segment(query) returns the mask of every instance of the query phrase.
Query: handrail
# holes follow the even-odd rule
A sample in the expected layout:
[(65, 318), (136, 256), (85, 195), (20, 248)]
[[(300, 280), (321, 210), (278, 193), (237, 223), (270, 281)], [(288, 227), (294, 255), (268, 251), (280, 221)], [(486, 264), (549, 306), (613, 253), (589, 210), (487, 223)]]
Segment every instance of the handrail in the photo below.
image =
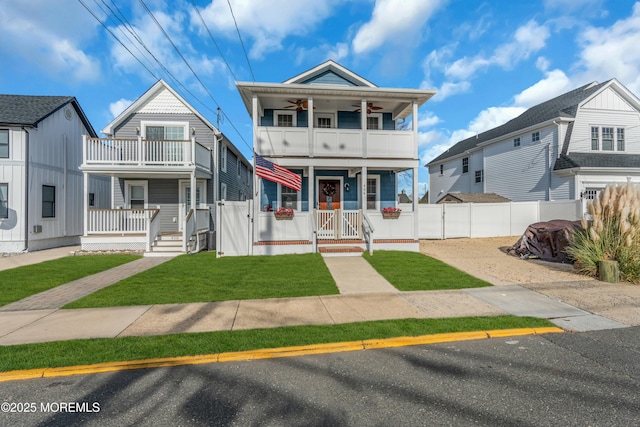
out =
[(190, 253), (188, 246), (188, 243), (195, 230), (195, 222), (193, 214), (195, 210), (190, 209), (184, 220), (183, 235), (183, 252)]
[(363, 233), (366, 237), (367, 244), (369, 251), (369, 255), (372, 256), (373, 254), (373, 236), (374, 228), (372, 224), (365, 211), (363, 211), (363, 225), (364, 233)]
[(160, 230), (160, 223), (159, 216), (160, 208), (156, 208), (153, 213), (149, 219), (147, 219), (147, 247), (146, 249), (149, 253), (153, 244)]

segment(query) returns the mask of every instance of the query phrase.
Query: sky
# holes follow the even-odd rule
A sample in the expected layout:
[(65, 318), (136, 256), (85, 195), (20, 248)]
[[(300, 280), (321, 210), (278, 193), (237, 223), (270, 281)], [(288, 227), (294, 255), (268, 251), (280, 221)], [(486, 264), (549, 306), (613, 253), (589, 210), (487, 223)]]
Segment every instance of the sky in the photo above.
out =
[[(616, 78), (636, 95), (640, 95), (640, 1), (624, 0), (299, 0), (0, 0), (0, 94), (75, 96), (97, 133), (161, 77), (228, 137), (248, 159), (252, 159), (252, 122), (235, 86), (236, 80), (280, 83), (331, 58), (379, 87), (433, 89), (438, 93), (419, 109), (419, 196), (427, 190), (428, 170), (423, 166), (456, 142), (504, 123), (530, 107), (584, 84)], [(410, 180), (401, 180), (400, 185), (411, 193)]]

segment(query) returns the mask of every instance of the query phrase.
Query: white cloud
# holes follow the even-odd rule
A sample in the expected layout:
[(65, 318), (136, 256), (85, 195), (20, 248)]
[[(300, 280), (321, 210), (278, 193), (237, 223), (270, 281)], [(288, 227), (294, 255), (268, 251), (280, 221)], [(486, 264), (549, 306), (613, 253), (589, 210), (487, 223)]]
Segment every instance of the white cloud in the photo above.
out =
[(640, 93), (640, 48), (640, 2), (633, 6), (632, 15), (626, 19), (617, 20), (610, 28), (601, 28), (591, 27), (586, 29), (578, 38), (582, 47), (578, 64), (584, 71), (576, 78), (584, 82), (595, 80), (604, 81), (614, 77), (621, 81), (634, 93)]
[(300, 65), (309, 59), (314, 61), (318, 58), (324, 58), (324, 60), (331, 59), (339, 63), (343, 59), (349, 55), (349, 46), (345, 43), (338, 43), (334, 45), (324, 44), (311, 48), (297, 48), (295, 65)]
[(363, 25), (354, 37), (352, 44), (354, 53), (359, 54), (373, 50), (390, 41), (401, 40), (404, 44), (408, 39), (400, 36), (412, 34), (417, 37), (422, 33), (422, 28), (432, 15), (442, 7), (445, 1), (441, 0), (426, 1), (422, 0), (376, 0), (371, 20)]
[(440, 118), (432, 113), (433, 112), (428, 112), (427, 114), (419, 115), (418, 126), (420, 128), (430, 127), (435, 125), (436, 124), (440, 123)]
[(117, 117), (120, 114), (127, 108), (131, 105), (133, 101), (131, 100), (126, 99), (122, 98), (115, 102), (109, 104), (109, 110), (113, 118)]
[(540, 25), (532, 19), (526, 24), (518, 28), (514, 35), (514, 40), (496, 48), (490, 62), (505, 68), (510, 68), (516, 63), (529, 58), (530, 55), (538, 51), (544, 47), (550, 35), (549, 30), (546, 25)]
[(546, 73), (546, 77), (521, 92), (515, 96), (515, 105), (522, 107), (530, 107), (553, 98), (571, 89), (573, 85), (570, 79), (566, 76), (564, 72), (556, 69)]
[(432, 99), (433, 102), (441, 101), (453, 95), (466, 92), (470, 89), (471, 85), (469, 81), (457, 82), (459, 83), (446, 82), (439, 88), (437, 93)]
[(54, 2), (43, 0), (23, 0), (19, 2), (4, 2), (0, 11), (0, 26), (2, 30), (2, 42), (0, 48), (4, 60), (25, 61), (71, 82), (78, 83), (98, 80), (100, 75), (99, 60), (84, 53), (81, 45), (94, 34), (96, 25), (86, 18), (86, 10), (75, 1), (65, 0)]
[[(304, 35), (314, 30), (316, 26), (333, 13), (336, 0), (326, 1), (314, 1), (310, 2), (302, 1), (276, 0), (266, 1), (236, 0), (232, 2), (233, 13), (245, 43), (247, 36), (254, 41), (249, 53), (253, 59), (260, 59), (267, 53), (282, 49), (282, 41), (289, 35)], [(229, 7), (227, 0), (213, 0), (207, 7), (201, 10), (201, 14), (211, 31), (221, 32), (231, 39), (238, 41), (236, 28)], [(200, 19), (192, 14), (193, 24), (200, 28), (201, 24)]]

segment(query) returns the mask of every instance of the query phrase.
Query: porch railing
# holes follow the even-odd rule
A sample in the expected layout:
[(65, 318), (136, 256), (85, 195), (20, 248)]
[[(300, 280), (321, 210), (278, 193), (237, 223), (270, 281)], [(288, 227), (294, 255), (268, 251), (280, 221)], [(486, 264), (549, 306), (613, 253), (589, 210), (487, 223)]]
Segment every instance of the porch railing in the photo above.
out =
[(363, 234), (367, 244), (369, 255), (373, 255), (373, 237), (374, 227), (365, 212), (363, 215), (362, 227), (363, 225)]
[(206, 170), (211, 170), (209, 149), (193, 140), (147, 140), (140, 137), (131, 139), (111, 138), (89, 138), (84, 136), (83, 165), (124, 166), (128, 165), (145, 166), (155, 166), (159, 165), (170, 166), (189, 166), (196, 165)]
[(149, 221), (155, 215), (157, 216), (158, 209), (89, 209), (87, 232), (91, 234), (130, 234), (147, 233)]
[(160, 225), (161, 221), (160, 220), (159, 209), (155, 209), (154, 213), (152, 215), (149, 219), (147, 229), (148, 229), (147, 236), (147, 251), (151, 251), (151, 249), (154, 243), (156, 238), (160, 232)]
[[(190, 209), (185, 218), (183, 229), (183, 251), (190, 253), (200, 251), (200, 240), (198, 234), (200, 231), (209, 229), (209, 208), (202, 209), (195, 209), (197, 210)], [(190, 243), (193, 237), (194, 239), (195, 248), (190, 247)]]

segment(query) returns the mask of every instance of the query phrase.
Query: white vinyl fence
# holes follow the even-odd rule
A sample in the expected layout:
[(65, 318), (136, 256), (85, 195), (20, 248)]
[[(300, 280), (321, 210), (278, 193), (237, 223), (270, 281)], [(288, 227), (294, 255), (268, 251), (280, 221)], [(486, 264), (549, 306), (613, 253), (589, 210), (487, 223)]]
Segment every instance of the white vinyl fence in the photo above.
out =
[(582, 204), (580, 200), (574, 201), (553, 201), (493, 203), (429, 204), (419, 204), (419, 239), (473, 238), (509, 236), (518, 236), (524, 233), (527, 226), (533, 223), (547, 221), (555, 219), (578, 220), (582, 217)]

